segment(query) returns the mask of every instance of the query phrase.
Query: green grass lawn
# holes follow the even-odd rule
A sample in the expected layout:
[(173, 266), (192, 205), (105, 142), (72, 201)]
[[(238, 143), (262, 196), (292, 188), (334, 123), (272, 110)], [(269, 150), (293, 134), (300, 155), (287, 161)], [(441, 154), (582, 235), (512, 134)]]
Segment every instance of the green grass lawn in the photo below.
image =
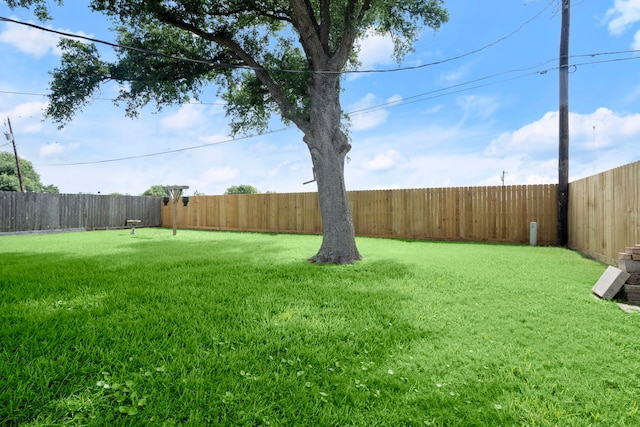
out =
[(364, 259), (353, 266), (317, 266), (304, 261), (318, 249), (322, 237), (180, 230), (174, 237), (170, 230), (142, 228), (132, 237), (127, 230), (0, 237), (0, 425), (133, 425), (410, 426), (631, 426), (640, 424), (640, 314), (626, 314), (613, 303), (595, 299), (590, 291), (606, 267), (571, 251), (557, 248), (462, 243), (418, 242), (362, 238), (357, 241)]

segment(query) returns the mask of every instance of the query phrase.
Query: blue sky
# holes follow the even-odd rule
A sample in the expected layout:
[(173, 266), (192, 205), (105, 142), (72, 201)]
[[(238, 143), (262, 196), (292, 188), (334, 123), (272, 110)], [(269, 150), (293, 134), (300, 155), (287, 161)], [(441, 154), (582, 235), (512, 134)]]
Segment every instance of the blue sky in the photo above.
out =
[[(560, 0), (493, 0), (489, 2), (447, 0), (450, 19), (438, 32), (427, 30), (400, 66), (405, 67), (443, 62), (413, 70), (345, 76), (342, 108), (353, 113), (351, 124), (352, 149), (345, 170), (347, 190), (493, 185), (500, 185), (504, 170), (505, 185), (557, 183), (558, 121), (558, 58), (560, 38)], [(58, 186), (63, 193), (112, 193), (139, 194), (154, 184), (189, 185), (188, 193), (221, 194), (231, 185), (250, 184), (262, 191), (288, 192), (315, 191), (315, 184), (302, 185), (312, 177), (310, 157), (301, 133), (274, 120), (271, 134), (230, 141), (228, 120), (212, 86), (201, 98), (204, 105), (189, 104), (155, 113), (153, 108), (144, 109), (135, 121), (125, 117), (123, 108), (112, 104), (117, 88), (108, 86), (62, 130), (41, 116), (47, 100), (49, 73), (60, 61), (56, 35), (0, 21), (0, 120), (10, 117), (19, 154), (34, 164), (44, 183)], [(570, 181), (640, 160), (640, 0), (573, 0), (571, 10), (569, 98), (570, 116)], [(54, 20), (41, 24), (51, 28), (111, 41), (110, 21), (69, 0), (65, 6), (53, 9)], [(382, 36), (361, 40), (362, 69), (390, 70), (399, 67), (391, 58), (391, 42)], [(0, 2), (0, 16), (39, 23), (28, 9), (9, 10), (5, 2)], [(106, 45), (101, 48), (106, 59), (114, 55)], [(115, 161), (108, 160), (146, 155), (151, 156)], [(2, 139), (0, 150), (12, 150)], [(184, 149), (170, 154), (151, 154)]]

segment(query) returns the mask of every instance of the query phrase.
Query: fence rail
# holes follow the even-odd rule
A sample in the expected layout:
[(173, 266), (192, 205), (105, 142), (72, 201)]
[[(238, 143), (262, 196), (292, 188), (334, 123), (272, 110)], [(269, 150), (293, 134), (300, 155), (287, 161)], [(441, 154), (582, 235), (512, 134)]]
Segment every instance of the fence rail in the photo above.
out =
[(60, 194), (5, 192), (0, 192), (0, 233), (8, 233), (30, 231), (115, 228), (125, 226), (127, 219), (141, 219), (141, 226), (160, 226), (162, 222), (161, 217), (161, 201), (158, 197), (93, 195), (81, 194)]
[[(493, 241), (525, 243), (529, 241), (529, 222), (538, 222), (538, 243), (543, 244), (555, 244), (557, 229), (557, 185), (531, 185), (525, 186), (441, 188), (429, 189), (354, 191), (348, 194), (357, 235), (425, 239)], [(286, 194), (229, 195), (217, 196), (191, 196), (188, 207), (178, 206), (177, 224), (182, 228), (193, 228), (293, 233), (322, 233), (322, 228), (317, 193), (292, 193)], [(172, 226), (172, 209), (170, 205), (163, 207), (163, 226), (168, 227)]]

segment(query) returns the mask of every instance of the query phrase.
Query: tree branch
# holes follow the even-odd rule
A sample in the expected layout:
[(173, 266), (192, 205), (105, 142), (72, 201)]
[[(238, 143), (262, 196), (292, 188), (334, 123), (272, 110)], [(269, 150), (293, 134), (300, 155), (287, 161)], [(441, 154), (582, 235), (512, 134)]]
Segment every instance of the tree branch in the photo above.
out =
[(320, 34), (320, 28), (314, 16), (313, 7), (308, 0), (289, 0), (289, 3), (294, 13), (295, 17), (293, 24), (300, 36), (300, 40), (307, 57), (311, 59), (313, 71), (317, 71), (326, 70), (326, 65), (320, 53), (324, 51), (323, 45)]
[(332, 68), (342, 69), (346, 63), (353, 48), (357, 34), (356, 30), (359, 26), (358, 23), (363, 19), (365, 14), (371, 7), (371, 0), (349, 0), (347, 7), (348, 12), (345, 16), (344, 32), (342, 36), (340, 45), (330, 61)]
[(330, 0), (320, 0), (320, 19), (321, 19), (319, 32), (320, 36), (320, 39), (326, 54), (330, 54), (329, 40), (330, 36), (331, 24)]
[(308, 128), (308, 123), (296, 113), (296, 110), (287, 99), (282, 89), (272, 78), (268, 70), (264, 69), (255, 59), (255, 58), (244, 50), (240, 44), (233, 40), (231, 36), (223, 32), (217, 33), (213, 33), (205, 31), (193, 24), (182, 21), (166, 10), (158, 14), (158, 17), (163, 23), (175, 26), (203, 38), (204, 39), (225, 47), (247, 66), (250, 67), (257, 77), (265, 86), (278, 106), (284, 118), (294, 123), (300, 129), (304, 132)]
[(244, 13), (256, 13), (260, 16), (262, 16), (276, 20), (281, 21), (287, 22), (293, 25), (293, 19), (285, 11), (281, 10), (275, 10), (271, 11), (267, 10), (259, 10), (255, 9), (255, 5), (251, 7), (243, 7), (225, 12), (219, 12), (215, 13), (215, 17), (228, 17), (238, 15)]

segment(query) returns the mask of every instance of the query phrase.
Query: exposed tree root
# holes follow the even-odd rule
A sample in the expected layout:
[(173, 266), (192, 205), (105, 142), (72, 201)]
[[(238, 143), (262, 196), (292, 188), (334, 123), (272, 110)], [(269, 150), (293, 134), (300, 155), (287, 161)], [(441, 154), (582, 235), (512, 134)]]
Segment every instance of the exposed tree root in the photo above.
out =
[(320, 250), (316, 255), (312, 257), (307, 260), (308, 262), (313, 263), (320, 265), (325, 264), (353, 264), (359, 260), (363, 258), (357, 251), (353, 254), (330, 254), (325, 251)]

